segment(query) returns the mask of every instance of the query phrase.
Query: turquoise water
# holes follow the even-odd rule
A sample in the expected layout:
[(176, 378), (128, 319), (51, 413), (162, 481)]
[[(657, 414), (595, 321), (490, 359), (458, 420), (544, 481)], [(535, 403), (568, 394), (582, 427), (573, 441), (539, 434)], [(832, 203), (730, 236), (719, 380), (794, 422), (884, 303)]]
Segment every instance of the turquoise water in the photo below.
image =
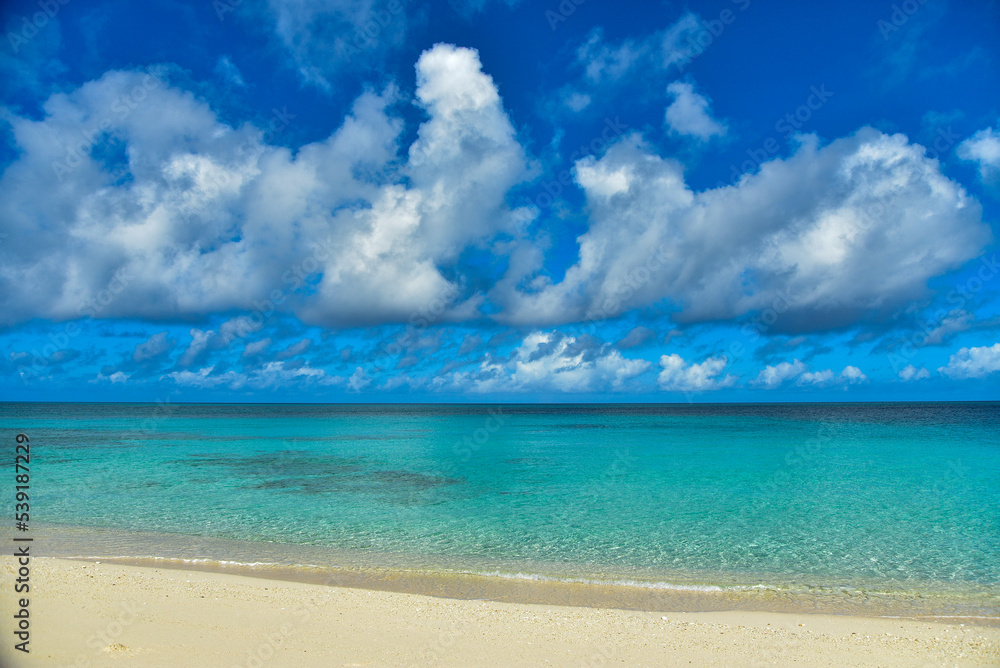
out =
[(338, 559), (426, 569), (440, 568), (562, 577), (637, 578), (659, 582), (830, 587), (874, 587), (910, 591), (928, 588), (993, 592), (1000, 582), (1000, 415), (999, 403), (937, 403), (925, 404), (642, 405), (257, 405), (1, 404), (0, 422), (12, 448), (16, 432), (28, 433), (32, 446), (32, 521), (50, 527), (88, 527), (201, 537), (200, 550), (218, 538), (260, 544), (326, 548)]

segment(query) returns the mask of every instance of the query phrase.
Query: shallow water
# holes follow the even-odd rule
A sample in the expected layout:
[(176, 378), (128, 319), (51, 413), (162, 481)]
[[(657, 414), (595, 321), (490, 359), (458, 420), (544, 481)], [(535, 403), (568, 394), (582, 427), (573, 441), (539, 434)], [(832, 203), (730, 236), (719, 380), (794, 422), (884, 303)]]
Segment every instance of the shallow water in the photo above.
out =
[[(44, 529), (51, 554), (111, 557), (170, 557), (181, 565), (195, 559), (321, 568), (323, 579), (344, 571), (427, 590), (427, 578), (451, 578), (433, 585), (462, 593), (469, 577), (515, 589), (511, 583), (533, 582), (533, 589), (611, 587), (604, 595), (633, 602), (632, 589), (686, 592), (716, 591), (713, 599), (770, 601), (765, 608), (851, 600), (889, 614), (900, 601), (923, 601), (909, 612), (997, 616), (1000, 578), (1000, 404), (994, 403), (890, 404), (436, 406), (2, 404), (0, 420), (11, 442), (19, 430), (32, 437), (32, 520)], [(882, 595), (894, 596), (892, 605), (877, 602)]]

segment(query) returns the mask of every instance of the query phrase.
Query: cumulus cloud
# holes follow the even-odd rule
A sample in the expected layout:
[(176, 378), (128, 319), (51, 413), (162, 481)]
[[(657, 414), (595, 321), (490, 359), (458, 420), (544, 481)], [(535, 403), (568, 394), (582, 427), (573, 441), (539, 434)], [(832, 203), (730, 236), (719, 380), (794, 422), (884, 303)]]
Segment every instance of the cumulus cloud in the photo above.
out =
[(665, 121), (672, 132), (681, 135), (691, 136), (704, 141), (716, 136), (723, 136), (727, 130), (725, 124), (719, 122), (712, 117), (709, 100), (695, 91), (693, 84), (682, 82), (673, 82), (667, 88), (667, 93), (673, 97), (671, 104), (666, 108)]
[[(203, 102), (169, 84), (165, 72), (112, 72), (73, 91), (50, 96), (40, 119), (11, 116), (11, 130), (21, 153), (0, 178), (0, 225), (9, 236), (0, 249), (0, 324), (13, 324), (35, 317), (71, 319), (94, 310), (102, 317), (181, 319), (234, 310), (270, 314), (278, 301), (308, 322), (330, 326), (406, 321), (429, 307), (438, 315), (473, 314), (480, 298), (468, 292), (456, 265), (463, 250), (502, 234), (516, 234), (525, 213), (505, 207), (504, 195), (524, 174), (525, 159), (492, 78), (482, 72), (476, 51), (439, 44), (422, 55), (417, 64), (417, 101), (427, 114), (404, 161), (396, 168), (402, 122), (387, 112), (399, 95), (393, 88), (361, 95), (339, 129), (326, 139), (302, 146), (294, 153), (266, 142), (262, 131), (250, 125), (229, 127)], [(295, 122), (293, 110), (276, 110), (276, 127)]]
[(1000, 342), (992, 346), (972, 347), (963, 347), (951, 356), (947, 365), (938, 368), (938, 372), (954, 379), (981, 378), (1000, 370)]
[(991, 127), (979, 131), (958, 145), (957, 152), (960, 158), (977, 163), (980, 175), (983, 180), (994, 179), (1000, 176), (1000, 132)]
[(904, 381), (921, 380), (926, 379), (930, 377), (930, 373), (927, 369), (922, 367), (918, 369), (914, 365), (910, 364), (901, 370), (898, 375), (900, 379)]
[(433, 387), (439, 390), (461, 390), (477, 392), (503, 392), (542, 391), (577, 392), (616, 390), (623, 389), (628, 381), (649, 369), (649, 361), (625, 358), (620, 352), (590, 336), (571, 337), (557, 332), (535, 332), (528, 335), (506, 361), (492, 357), (483, 361), (476, 370), (452, 373), (434, 380)]
[(840, 380), (849, 384), (866, 382), (868, 379), (866, 375), (857, 367), (848, 365), (842, 371), (839, 375)]
[[(524, 176), (525, 159), (492, 79), (482, 72), (476, 51), (439, 44), (422, 55), (417, 66), (417, 100), (431, 117), (419, 128), (416, 141), (410, 146), (406, 171), (411, 187), (396, 185), (384, 187), (371, 209), (357, 214), (365, 226), (345, 241), (343, 254), (329, 263), (318, 288), (318, 300), (303, 310), (303, 316), (320, 324), (368, 324), (392, 318), (406, 322), (420, 310), (436, 303), (451, 305), (459, 289), (446, 278), (439, 267), (455, 263), (465, 248), (502, 232), (515, 233), (519, 224), (518, 212), (505, 209), (504, 194)], [(464, 312), (471, 315), (468, 309), (479, 297), (471, 297)], [(454, 305), (456, 312), (463, 312), (463, 305)]]
[(787, 380), (795, 377), (807, 371), (808, 367), (804, 363), (797, 359), (790, 362), (784, 362), (774, 365), (769, 365), (759, 372), (758, 376), (753, 384), (769, 388), (777, 387)]
[(96, 377), (87, 382), (92, 383), (98, 383), (106, 381), (112, 384), (125, 384), (129, 379), (131, 377), (123, 372), (119, 371), (108, 375), (99, 372)]
[[(93, 308), (101, 317), (180, 318), (240, 308), (253, 309), (254, 303), (282, 284), (281, 276), (307, 249), (294, 247), (294, 238), (321, 239), (330, 222), (312, 218), (307, 210), (322, 203), (333, 204), (349, 192), (365, 192), (327, 161), (342, 160), (345, 167), (365, 165), (354, 158), (369, 150), (372, 159), (391, 157), (392, 125), (381, 112), (387, 100), (373, 95), (363, 96), (342, 131), (319, 145), (304, 146), (294, 162), (286, 151), (263, 144), (261, 132), (249, 126), (234, 129), (219, 122), (211, 110), (188, 93), (169, 86), (164, 76), (138, 72), (111, 72), (69, 93), (50, 96), (41, 119), (11, 118), (12, 132), (22, 154), (0, 177), (0, 219), (10, 237), (0, 250), (4, 321), (9, 324), (35, 316), (56, 319), (76, 318)], [(15, 282), (33, 285), (31, 290), (11, 290)]]
[[(252, 125), (229, 126), (202, 101), (169, 83), (170, 71), (112, 72), (70, 91), (50, 96), (38, 117), (7, 116), (19, 154), (0, 177), (0, 232), (9, 235), (0, 247), (0, 326), (41, 318), (63, 320), (82, 317), (188, 320), (226, 312), (249, 312), (257, 326), (277, 310), (286, 308), (308, 324), (341, 327), (422, 321), (466, 321), (484, 317), (535, 328), (667, 302), (676, 308), (675, 321), (698, 322), (736, 318), (783, 303), (772, 333), (828, 330), (889, 313), (926, 293), (926, 281), (974, 257), (991, 238), (977, 203), (904, 137), (867, 129), (824, 146), (808, 135), (793, 156), (769, 161), (735, 185), (695, 192), (685, 183), (681, 164), (658, 156), (633, 133), (600, 157), (578, 160), (573, 175), (586, 196), (590, 226), (579, 239), (578, 261), (556, 282), (546, 270), (545, 234), (532, 238), (527, 226), (537, 212), (508, 205), (509, 191), (526, 177), (528, 163), (497, 89), (473, 50), (440, 43), (419, 56), (414, 99), (425, 115), (410, 146), (401, 145), (403, 122), (391, 112), (402, 97), (394, 86), (361, 95), (334, 134), (289, 152)], [(205, 366), (207, 353), (232, 338), (196, 328), (180, 363), (184, 369)], [(500, 279), (467, 258), (469, 249), (492, 252), (507, 273)], [(277, 127), (294, 122), (295, 110), (276, 110)], [(661, 34), (657, 52), (663, 57), (669, 37)]]
[(660, 362), (661, 370), (658, 376), (658, 381), (661, 388), (670, 391), (705, 391), (731, 387), (735, 384), (737, 377), (731, 374), (720, 377), (728, 362), (726, 356), (712, 357), (707, 359), (700, 363), (687, 363), (679, 354), (661, 355)]
[(868, 378), (857, 366), (847, 365), (838, 375), (831, 369), (811, 371), (808, 366), (795, 358), (792, 362), (784, 362), (774, 365), (768, 365), (759, 374), (752, 384), (770, 389), (778, 387), (787, 381), (794, 379), (797, 385), (812, 385), (821, 386), (833, 384), (840, 384), (847, 385), (867, 382)]
[(809, 385), (819, 385), (828, 383), (834, 379), (834, 372), (830, 369), (814, 372), (805, 372), (800, 375), (798, 379), (798, 384)]
[(906, 137), (865, 129), (821, 147), (816, 136), (801, 136), (798, 150), (791, 157), (764, 162), (758, 173), (744, 176), (736, 185), (693, 192), (684, 181), (682, 165), (654, 154), (634, 133), (599, 158), (587, 157), (575, 163), (575, 178), (586, 194), (590, 216), (590, 229), (578, 238), (579, 259), (557, 284), (541, 275), (533, 283), (522, 277), (520, 290), (500, 284), (493, 297), (505, 307), (499, 317), (510, 323), (584, 320), (611, 302), (623, 309), (640, 307), (666, 300), (680, 307), (674, 318), (681, 323), (738, 318), (773, 306), (779, 314), (771, 333), (819, 331), (850, 325), (863, 318), (886, 316), (927, 293), (927, 281), (976, 256), (993, 235), (981, 220), (981, 206)]

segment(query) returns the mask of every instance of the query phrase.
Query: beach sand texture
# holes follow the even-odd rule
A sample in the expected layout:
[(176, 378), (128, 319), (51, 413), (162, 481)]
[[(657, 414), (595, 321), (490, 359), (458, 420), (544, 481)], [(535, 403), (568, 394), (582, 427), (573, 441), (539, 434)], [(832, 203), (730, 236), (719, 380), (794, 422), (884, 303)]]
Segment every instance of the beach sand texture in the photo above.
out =
[[(420, 595), (323, 586), (216, 573), (42, 558), (32, 560), (30, 601), (31, 635), (30, 654), (13, 651), (13, 618), (4, 614), (0, 660), (4, 666), (424, 666), (535, 665), (558, 666), (1000, 666), (1000, 628), (913, 620), (753, 612), (667, 613), (444, 599)], [(2, 560), (5, 582), (13, 582), (14, 560), (10, 556)]]

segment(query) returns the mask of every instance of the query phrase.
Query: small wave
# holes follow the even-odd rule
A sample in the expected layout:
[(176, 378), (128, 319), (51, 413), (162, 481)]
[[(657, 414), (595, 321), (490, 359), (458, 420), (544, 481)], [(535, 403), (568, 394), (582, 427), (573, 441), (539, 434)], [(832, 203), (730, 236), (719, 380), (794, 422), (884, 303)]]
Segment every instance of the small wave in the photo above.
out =
[(107, 556), (83, 555), (71, 555), (63, 558), (72, 560), (95, 561), (105, 560), (109, 562), (128, 562), (137, 561), (168, 562), (188, 565), (207, 564), (222, 566), (247, 567), (255, 568), (260, 567), (303, 569), (312, 568), (317, 569), (325, 567), (312, 564), (292, 564), (277, 562), (247, 561), (227, 560), (208, 558), (194, 558), (168, 557), (149, 555), (129, 555)]
[(681, 584), (658, 581), (642, 581), (630, 579), (601, 579), (574, 577), (558, 577), (539, 574), (517, 572), (513, 573), (494, 571), (463, 571), (459, 573), (487, 577), (494, 577), (506, 579), (547, 582), (626, 587), (646, 589), (707, 592), (744, 591), (758, 589), (778, 591), (779, 588), (763, 584), (751, 585), (715, 585)]

